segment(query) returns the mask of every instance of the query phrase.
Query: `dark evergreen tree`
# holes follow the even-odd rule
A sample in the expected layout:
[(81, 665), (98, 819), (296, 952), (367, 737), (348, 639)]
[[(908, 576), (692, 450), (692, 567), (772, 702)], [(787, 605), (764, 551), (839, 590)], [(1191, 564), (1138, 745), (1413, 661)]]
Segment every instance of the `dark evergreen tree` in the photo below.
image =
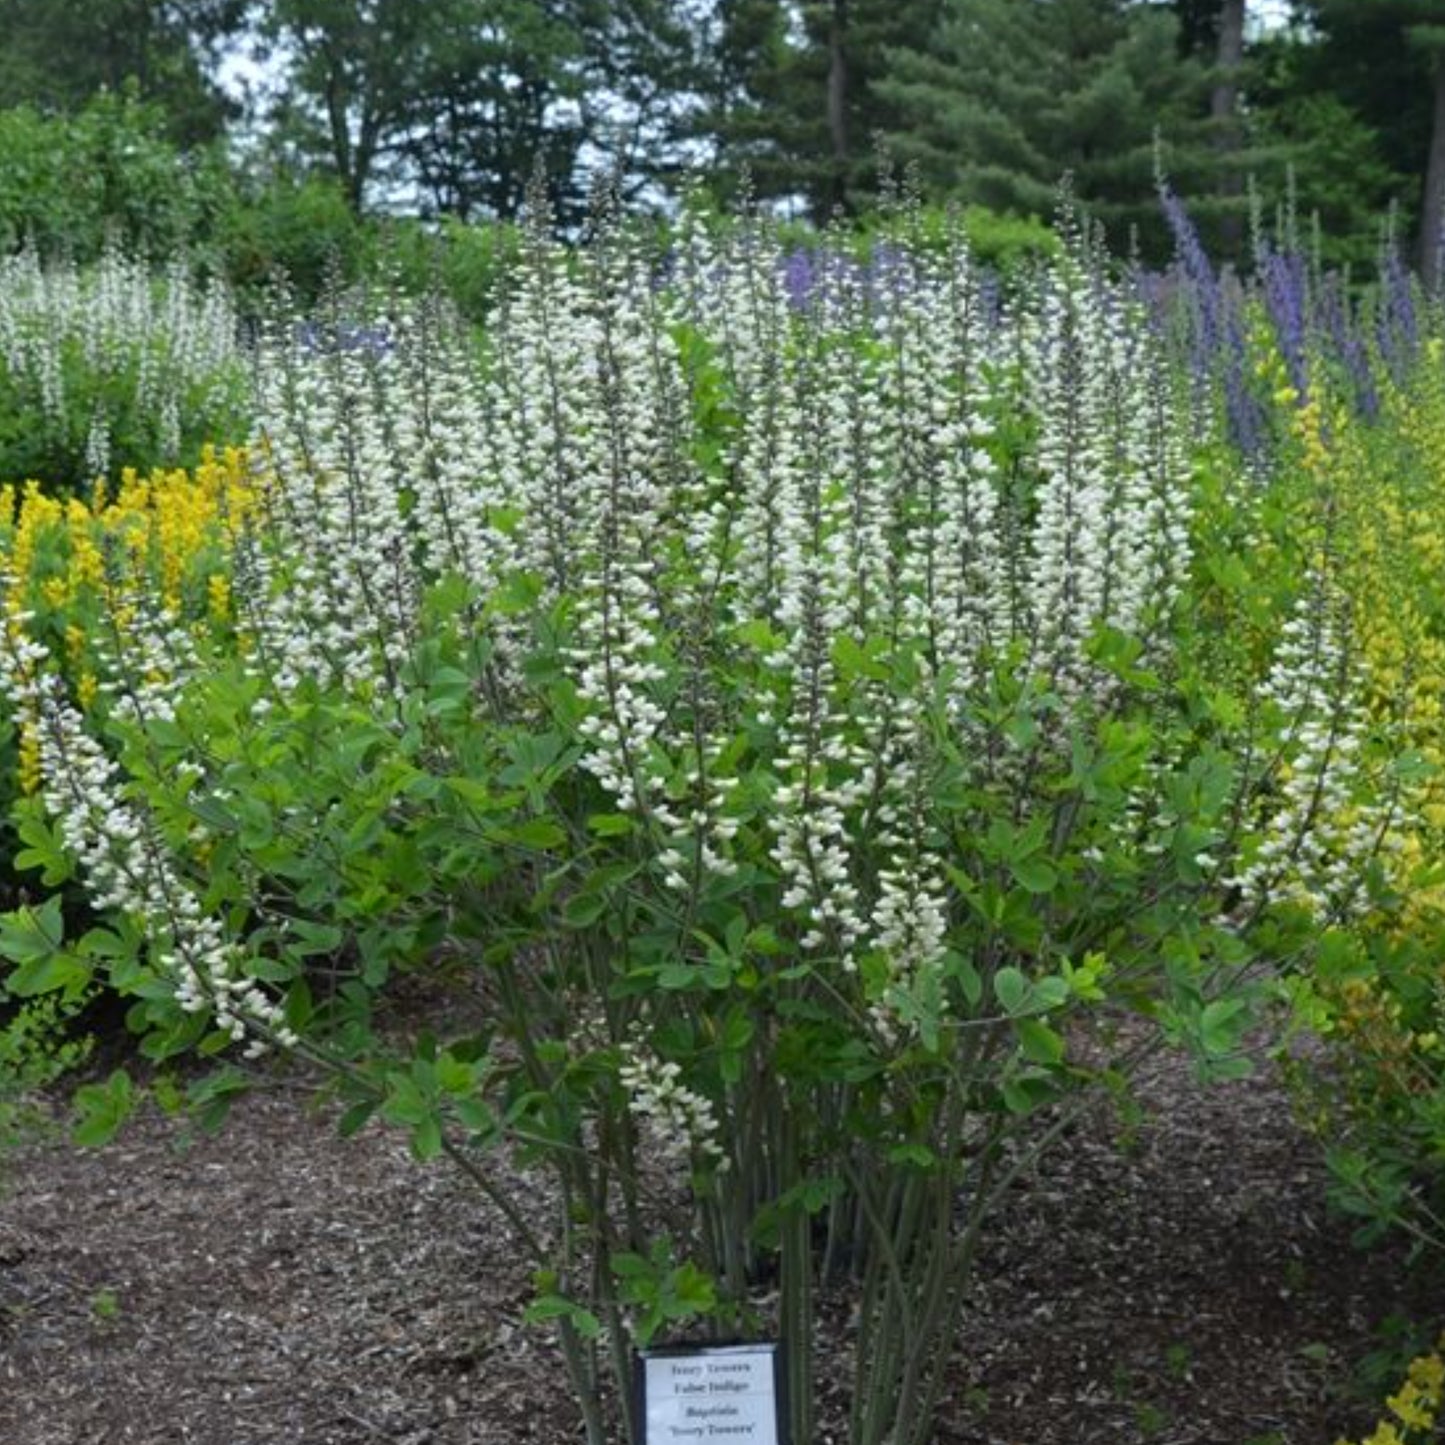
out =
[(1218, 53), (1221, 15), (1221, 0), (1166, 0), (1178, 21), (1181, 53), (1207, 63), (1212, 62)]
[[(1348, 264), (1368, 272), (1377, 258), (1383, 227), (1392, 223), (1403, 238), (1411, 232), (1419, 198), (1419, 180), (1393, 161), (1388, 133), (1371, 124), (1353, 102), (1350, 87), (1338, 88), (1325, 82), (1326, 55), (1315, 32), (1285, 29), (1255, 40), (1250, 48), (1245, 85), (1249, 101), (1246, 121), (1250, 160), (1248, 170), (1269, 218), (1290, 197), (1302, 222), (1318, 235), (1323, 260), (1330, 265)], [(1401, 109), (1414, 108), (1414, 96), (1401, 95)]]
[(716, 0), (702, 83), (702, 105), (693, 120), (692, 131), (709, 163), (706, 173), (708, 183), (727, 200), (735, 194), (742, 172), (747, 172), (756, 191), (767, 196), (785, 195), (799, 188), (800, 167), (810, 169), (806, 154), (812, 138), (804, 117), (786, 102), (794, 72), (803, 64), (801, 49), (790, 35), (790, 19), (785, 0)]
[(1164, 8), (1131, 6), (1121, 0), (949, 0), (927, 47), (892, 51), (889, 76), (877, 85), (903, 122), (889, 137), (900, 156), (917, 163), (928, 189), (999, 209), (1044, 214), (1062, 177), (1070, 175), (1077, 198), (1124, 244), (1135, 230), (1152, 251), (1167, 245), (1155, 201), (1156, 137), (1170, 172), (1186, 186), (1210, 168), (1203, 127), (1207, 72), (1179, 54), (1177, 22)]
[(1301, 80), (1316, 90), (1334, 92), (1378, 132), (1384, 157), (1396, 171), (1415, 177), (1418, 200), (1417, 258), (1422, 271), (1432, 283), (1441, 280), (1441, 252), (1445, 244), (1445, 0), (1310, 0), (1305, 8), (1321, 37), (1301, 69)]
[(900, 125), (896, 107), (880, 88), (891, 51), (901, 46), (924, 46), (945, 0), (810, 0), (796, 7), (779, 0), (718, 0), (718, 39), (712, 53), (710, 117), (715, 118), (719, 166), (730, 180), (744, 164), (751, 170), (756, 190), (763, 197), (798, 196), (816, 220), (866, 205), (876, 191), (878, 173), (877, 141)]
[(118, 93), (130, 86), (143, 100), (157, 102), (165, 112), (172, 139), (184, 145), (212, 139), (220, 132), (230, 108), (214, 80), (219, 48), (240, 29), (248, 10), (248, 0), (0, 0), (0, 95), (7, 105), (30, 103), (44, 110), (75, 112), (102, 89)]
[(1230, 252), (1237, 252), (1244, 230), (1244, 218), (1238, 203), (1244, 192), (1244, 136), (1240, 113), (1240, 104), (1245, 42), (1246, 0), (1219, 0), (1217, 12), (1215, 65), (1210, 98), (1210, 115), (1214, 145), (1220, 161), (1217, 192), (1222, 202), (1221, 221), (1224, 244)]

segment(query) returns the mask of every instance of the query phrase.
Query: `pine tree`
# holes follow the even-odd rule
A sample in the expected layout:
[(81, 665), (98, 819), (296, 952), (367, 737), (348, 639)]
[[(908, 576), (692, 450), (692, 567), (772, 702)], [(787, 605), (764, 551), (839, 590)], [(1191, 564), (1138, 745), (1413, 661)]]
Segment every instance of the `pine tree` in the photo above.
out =
[[(734, 176), (743, 164), (751, 170), (756, 190), (763, 197), (799, 196), (816, 220), (866, 204), (876, 189), (878, 137), (899, 127), (895, 106), (879, 89), (890, 51), (898, 47), (924, 44), (946, 0), (813, 0), (796, 7), (779, 0), (718, 0), (720, 38), (713, 55), (713, 116), (721, 168)], [(732, 81), (732, 99), (726, 98), (722, 77)]]
[(888, 77), (876, 87), (897, 109), (903, 124), (889, 137), (899, 154), (917, 163), (928, 187), (968, 202), (1022, 213), (1046, 213), (1061, 178), (1069, 176), (1078, 199), (1124, 245), (1136, 231), (1147, 248), (1159, 252), (1166, 244), (1154, 196), (1156, 136), (1162, 137), (1170, 173), (1192, 177), (1209, 166), (1202, 142), (1205, 85), (1202, 67), (1181, 56), (1176, 20), (1163, 9), (1131, 7), (1120, 0), (949, 0), (927, 47), (892, 51)]

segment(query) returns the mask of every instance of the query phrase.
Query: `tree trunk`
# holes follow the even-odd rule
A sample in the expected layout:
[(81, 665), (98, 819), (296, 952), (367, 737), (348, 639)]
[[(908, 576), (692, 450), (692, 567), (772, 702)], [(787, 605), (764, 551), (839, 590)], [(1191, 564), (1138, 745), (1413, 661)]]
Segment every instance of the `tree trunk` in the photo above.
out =
[(847, 34), (847, 0), (832, 0), (828, 36), (829, 64), (827, 96), (827, 117), (831, 145), (832, 167), (830, 204), (842, 210), (847, 206), (849, 148), (847, 116), (848, 84), (847, 61), (845, 49)]
[(1424, 190), (1419, 247), (1420, 271), (1428, 287), (1436, 289), (1441, 281), (1442, 245), (1445, 241), (1445, 54), (1439, 54), (1434, 63), (1434, 95), (1432, 135)]
[(1239, 77), (1243, 59), (1246, 0), (1220, 0), (1218, 45), (1216, 59), (1217, 78), (1211, 94), (1211, 116), (1215, 129), (1215, 142), (1222, 164), (1218, 193), (1224, 204), (1221, 225), (1221, 240), (1228, 253), (1237, 254), (1243, 238), (1244, 218), (1241, 209), (1243, 186), (1238, 164), (1241, 136), (1238, 121)]

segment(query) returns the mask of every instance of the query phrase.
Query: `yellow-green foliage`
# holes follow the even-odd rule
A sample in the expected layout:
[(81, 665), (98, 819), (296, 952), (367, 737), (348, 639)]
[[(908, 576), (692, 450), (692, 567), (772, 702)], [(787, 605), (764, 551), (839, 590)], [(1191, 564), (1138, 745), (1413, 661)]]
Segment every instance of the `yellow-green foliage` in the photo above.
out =
[(1439, 340), (1404, 384), (1382, 383), (1380, 416), (1370, 423), (1323, 390), (1303, 404), (1287, 389), (1275, 398), (1286, 442), (1270, 490), (1269, 524), (1252, 565), (1259, 574), (1323, 566), (1337, 579), (1340, 594), (1350, 599), (1360, 682), (1377, 732), (1396, 759), (1397, 810), (1382, 862), (1385, 888), (1375, 908), (1299, 987), (1306, 1022), (1330, 1043), (1328, 1069), (1304, 1074), (1306, 1110), (1330, 1147), (1354, 1161), (1343, 1197), (1349, 1206), (1382, 1222), (1404, 1224), (1445, 1247), (1445, 1233), (1430, 1192), (1445, 1176), (1445, 1134), (1438, 1102), (1445, 1094), (1445, 647), (1445, 385)]

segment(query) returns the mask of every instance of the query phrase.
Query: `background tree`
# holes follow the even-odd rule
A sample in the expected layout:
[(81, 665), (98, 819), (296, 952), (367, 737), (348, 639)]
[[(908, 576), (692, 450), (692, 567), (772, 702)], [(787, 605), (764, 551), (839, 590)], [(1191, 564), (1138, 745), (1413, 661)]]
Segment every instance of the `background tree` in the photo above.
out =
[[(1248, 172), (1270, 211), (1288, 196), (1316, 235), (1323, 263), (1332, 266), (1349, 265), (1368, 275), (1378, 259), (1382, 231), (1389, 225), (1408, 233), (1418, 212), (1419, 178), (1393, 159), (1385, 137), (1343, 94), (1317, 80), (1323, 59), (1317, 36), (1286, 29), (1252, 41), (1246, 67)], [(1406, 94), (1401, 103), (1412, 106), (1414, 99)]]
[(652, 188), (674, 188), (695, 157), (690, 142), (694, 119), (704, 103), (705, 38), (713, 0), (583, 0), (577, 7), (577, 27), (582, 43), (582, 120), (587, 145), (622, 182), (625, 193), (639, 199)]
[(303, 160), (324, 162), (339, 181), (352, 207), (358, 212), (389, 161), (416, 105), (419, 76), (424, 72), (452, 11), (450, 0), (419, 6), (407, 0), (273, 0), (263, 19), (263, 32), (276, 54), (289, 58), (286, 81), (271, 118), (283, 139)]
[(761, 195), (785, 194), (797, 184), (795, 167), (807, 141), (798, 115), (785, 105), (791, 73), (798, 64), (798, 48), (789, 35), (789, 16), (783, 0), (715, 0), (701, 78), (701, 104), (690, 128), (702, 152), (709, 156), (708, 183), (726, 199), (735, 191), (744, 168)]
[[(818, 222), (838, 211), (855, 211), (866, 205), (877, 189), (877, 137), (897, 130), (902, 122), (884, 87), (891, 52), (901, 47), (925, 47), (945, 0), (816, 0), (794, 7), (779, 0), (719, 0), (708, 113), (718, 119), (717, 144), (720, 165), (733, 176), (744, 163), (751, 169), (760, 196), (797, 198)], [(738, 85), (735, 102), (723, 95), (723, 78)]]
[(1439, 280), (1442, 243), (1445, 239), (1445, 0), (1308, 0), (1299, 7), (1318, 34), (1318, 41), (1300, 54), (1296, 81), (1316, 94), (1334, 94), (1378, 137), (1379, 153), (1392, 170), (1415, 179), (1413, 189), (1419, 206), (1415, 253), (1423, 274), (1433, 283)]
[(232, 110), (215, 79), (221, 49), (238, 33), (249, 7), (248, 0), (0, 0), (0, 94), (8, 105), (30, 103), (42, 109), (73, 112), (103, 88), (117, 93), (132, 82), (141, 98), (162, 105), (171, 137), (184, 145), (215, 138)]
[(1154, 195), (1156, 137), (1163, 139), (1170, 171), (1186, 185), (1208, 169), (1202, 125), (1205, 71), (1180, 53), (1176, 20), (1162, 8), (1131, 6), (1119, 0), (1064, 0), (1022, 5), (1006, 0), (949, 0), (925, 47), (891, 51), (889, 75), (877, 84), (880, 94), (895, 107), (899, 124), (889, 139), (900, 155), (918, 163), (929, 190), (1000, 210), (1046, 213), (1062, 177), (1069, 174), (1078, 197), (1124, 244), (1133, 230), (1157, 253), (1166, 245)]
[(1244, 142), (1239, 112), (1245, 41), (1246, 0), (1219, 0), (1215, 67), (1210, 99), (1210, 118), (1221, 163), (1218, 193), (1223, 203), (1221, 222), (1224, 244), (1232, 252), (1237, 252), (1244, 228), (1244, 217), (1237, 204), (1244, 191), (1243, 177), (1239, 167)]
[(1181, 53), (1195, 59), (1210, 61), (1217, 55), (1219, 47), (1221, 8), (1230, 0), (1165, 0), (1178, 20)]
[(422, 189), (428, 209), (468, 219), (490, 215), (510, 219), (519, 213), (528, 183), (539, 161), (545, 164), (555, 202), (573, 201), (573, 178), (586, 136), (584, 46), (575, 18), (563, 8), (516, 0), (498, 5), (447, 0), (432, 13), (433, 41), (398, 117), (397, 151)]
[(590, 170), (617, 168), (637, 183), (681, 169), (678, 138), (696, 85), (695, 30), (688, 8), (648, 0), (437, 0), (276, 0), (267, 25), (276, 54), (291, 57), (288, 91), (275, 116), (299, 157), (325, 161), (358, 211), (386, 181), (402, 203), (463, 217), (514, 217), (539, 162), (544, 166), (558, 210), (574, 216)]

